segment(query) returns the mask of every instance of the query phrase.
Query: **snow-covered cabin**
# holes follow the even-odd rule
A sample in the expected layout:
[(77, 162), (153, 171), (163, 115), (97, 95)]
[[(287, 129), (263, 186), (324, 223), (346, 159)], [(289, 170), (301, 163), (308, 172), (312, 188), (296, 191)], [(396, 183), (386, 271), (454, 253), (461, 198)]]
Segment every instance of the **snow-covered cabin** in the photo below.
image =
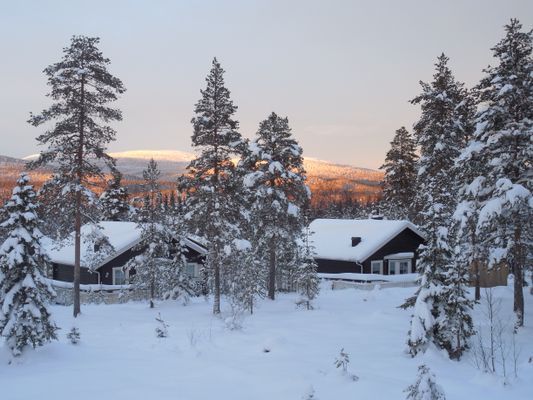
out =
[[(144, 249), (141, 242), (141, 230), (135, 222), (129, 222), (102, 221), (98, 225), (101, 229), (94, 230), (94, 225), (83, 225), (81, 231), (81, 255), (80, 276), (81, 284), (98, 284), (121, 285), (127, 283), (128, 271), (124, 271), (124, 267), (128, 261), (142, 253)], [(73, 282), (74, 250), (73, 234), (59, 245), (49, 239), (44, 240), (44, 245), (53, 265), (52, 279), (60, 281)], [(205, 258), (206, 250), (199, 241), (188, 237), (185, 241), (187, 265), (187, 272), (194, 277), (199, 276), (199, 269)], [(113, 249), (106, 251), (99, 248), (94, 239), (95, 235), (106, 237)]]
[(310, 224), (311, 240), (315, 253), (315, 258), (318, 264), (318, 272), (325, 273), (355, 273), (393, 275), (414, 273), (417, 256), (417, 249), (424, 240), (422, 233), (412, 223), (402, 220), (387, 220), (367, 219), (363, 220), (333, 219), (316, 219)]

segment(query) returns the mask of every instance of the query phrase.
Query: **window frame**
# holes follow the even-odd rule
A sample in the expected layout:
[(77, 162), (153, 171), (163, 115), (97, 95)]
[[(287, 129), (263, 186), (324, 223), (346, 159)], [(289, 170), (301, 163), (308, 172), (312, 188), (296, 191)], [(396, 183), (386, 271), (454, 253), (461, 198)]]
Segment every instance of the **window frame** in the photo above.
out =
[(370, 273), (373, 274), (378, 274), (374, 272), (374, 267), (373, 269), (374, 264), (378, 264), (379, 262), (379, 274), (382, 275), (383, 275), (383, 260), (371, 260), (370, 265)]
[[(113, 267), (112, 270), (112, 284), (115, 285), (120, 285), (118, 286), (126, 285), (128, 281), (129, 275), (128, 270), (124, 270), (123, 267)], [(116, 272), (119, 271), (122, 273), (123, 273), (124, 279), (124, 283), (119, 284), (117, 283), (116, 282)]]
[[(388, 262), (388, 269), (389, 275), (399, 275), (408, 274), (412, 273), (412, 261), (413, 260), (405, 258), (407, 259), (389, 259)], [(407, 272), (402, 273), (401, 270), (401, 263), (404, 263), (403, 262), (407, 263)], [(391, 271), (395, 271), (392, 274)]]

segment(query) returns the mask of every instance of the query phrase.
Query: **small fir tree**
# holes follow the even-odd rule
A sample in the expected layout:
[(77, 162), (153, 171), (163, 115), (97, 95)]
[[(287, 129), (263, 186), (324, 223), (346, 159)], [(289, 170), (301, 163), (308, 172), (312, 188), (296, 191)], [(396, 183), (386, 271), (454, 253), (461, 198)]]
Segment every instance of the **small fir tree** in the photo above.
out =
[(48, 308), (48, 303), (55, 294), (45, 276), (50, 264), (41, 244), (42, 235), (39, 229), (40, 221), (36, 213), (37, 205), (35, 201), (36, 195), (27, 175), (22, 174), (18, 180), (11, 197), (4, 207), (8, 218), (0, 225), (8, 231), (8, 237), (0, 247), (0, 334), (5, 338), (7, 346), (14, 356), (19, 356), (29, 344), (34, 348), (57, 338), (56, 333), (57, 328), (51, 318), (51, 314)]
[(435, 381), (435, 376), (426, 365), (421, 365), (418, 369), (418, 373), (416, 382), (408, 387), (405, 391), (407, 394), (406, 400), (445, 400), (446, 398), (442, 389)]
[(336, 359), (334, 363), (335, 364), (336, 368), (341, 369), (344, 374), (346, 374), (348, 369), (349, 362), (350, 362), (348, 353), (344, 351), (343, 347), (340, 351), (339, 355)]
[(299, 305), (304, 305), (307, 310), (313, 309), (312, 302), (319, 294), (320, 286), (319, 287), (320, 281), (317, 274), (317, 270), (318, 266), (315, 260), (312, 247), (309, 242), (309, 229), (307, 226), (306, 231), (305, 240), (299, 265), (298, 276), (298, 288), (300, 295)]
[(76, 327), (72, 327), (68, 334), (66, 335), (67, 339), (72, 343), (70, 344), (78, 344), (80, 340), (80, 332), (78, 328)]

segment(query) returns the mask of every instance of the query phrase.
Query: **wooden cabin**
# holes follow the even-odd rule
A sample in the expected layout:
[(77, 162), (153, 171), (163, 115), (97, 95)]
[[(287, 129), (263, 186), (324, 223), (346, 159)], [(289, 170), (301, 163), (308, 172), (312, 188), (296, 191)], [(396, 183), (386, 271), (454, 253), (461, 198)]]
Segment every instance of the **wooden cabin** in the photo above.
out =
[(393, 275), (416, 273), (416, 263), (418, 256), (417, 249), (424, 241), (424, 237), (414, 224), (404, 220), (352, 219), (317, 219), (310, 224), (311, 242), (314, 247), (319, 273), (353, 273)]

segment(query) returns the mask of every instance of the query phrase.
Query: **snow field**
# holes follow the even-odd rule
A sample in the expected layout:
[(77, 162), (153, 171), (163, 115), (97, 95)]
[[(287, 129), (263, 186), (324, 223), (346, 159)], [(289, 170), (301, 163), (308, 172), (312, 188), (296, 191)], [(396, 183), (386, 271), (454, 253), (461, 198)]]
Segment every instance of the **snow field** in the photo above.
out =
[[(443, 387), (448, 399), (530, 399), (533, 392), (533, 364), (527, 362), (533, 354), (533, 297), (526, 292), (526, 325), (519, 333), (517, 342), (521, 349), (519, 379), (510, 378), (510, 385), (503, 385), (501, 378), (479, 372), (472, 364), (468, 353), (461, 362), (450, 361), (445, 354), (433, 349), (414, 359), (404, 353), (410, 312), (396, 308), (415, 288), (396, 288), (368, 291), (350, 289), (331, 291), (324, 285), (313, 312), (295, 308), (296, 294), (283, 294), (276, 301), (262, 300), (254, 316), (245, 316), (242, 331), (231, 331), (225, 328), (224, 319), (229, 313), (229, 306), (224, 303), (222, 318), (211, 316), (212, 305), (201, 298), (195, 299), (187, 306), (171, 301), (159, 303), (153, 311), (144, 303), (131, 303), (120, 305), (86, 305), (82, 307), (82, 315), (75, 322), (81, 333), (81, 342), (77, 345), (71, 345), (66, 336), (73, 324), (70, 307), (54, 306), (51, 311), (61, 329), (58, 341), (33, 351), (27, 350), (21, 358), (8, 365), (9, 352), (0, 344), (0, 378), (1, 398), (6, 400), (49, 399), (94, 399), (243, 399), (301, 399), (313, 386), (317, 399), (405, 399), (403, 390), (415, 381), (418, 365), (425, 362), (436, 375), (437, 382)], [(352, 382), (333, 366), (342, 346), (351, 358), (347, 371), (360, 377), (359, 382)], [(504, 320), (512, 317), (512, 289), (505, 287), (494, 289), (494, 295), (503, 298), (502, 308)], [(158, 312), (169, 326), (167, 338), (156, 338)], [(482, 317), (479, 304), (474, 313), (476, 326)]]

